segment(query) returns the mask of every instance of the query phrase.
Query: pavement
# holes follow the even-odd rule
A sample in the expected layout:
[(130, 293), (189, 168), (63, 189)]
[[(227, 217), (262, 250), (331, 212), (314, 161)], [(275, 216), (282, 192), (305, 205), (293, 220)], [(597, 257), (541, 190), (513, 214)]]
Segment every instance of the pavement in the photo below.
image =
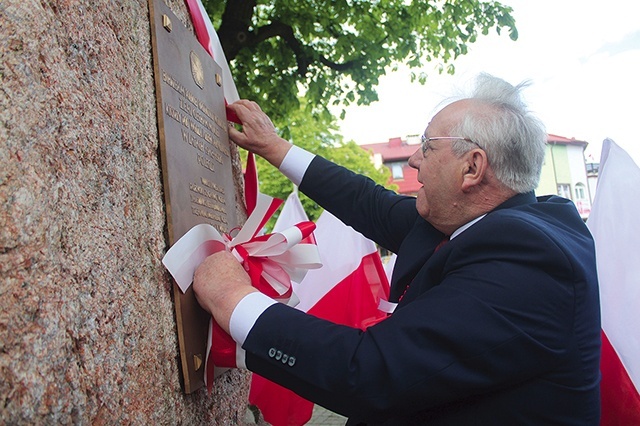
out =
[[(347, 418), (332, 412), (318, 405), (314, 405), (314, 407), (311, 419), (304, 426), (344, 426), (347, 420)], [(264, 426), (269, 424), (265, 422), (258, 410), (257, 407), (249, 407), (246, 412), (243, 422), (243, 426)]]
[(306, 426), (342, 426), (346, 424), (347, 418), (332, 412), (316, 404), (314, 407), (312, 417)]

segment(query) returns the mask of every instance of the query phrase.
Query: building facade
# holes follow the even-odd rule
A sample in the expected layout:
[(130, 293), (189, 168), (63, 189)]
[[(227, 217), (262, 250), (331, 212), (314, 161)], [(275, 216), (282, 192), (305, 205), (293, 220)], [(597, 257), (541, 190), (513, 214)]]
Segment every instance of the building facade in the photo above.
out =
[[(597, 174), (597, 164), (590, 164), (591, 170), (588, 175), (584, 154), (587, 142), (555, 135), (549, 134), (547, 138), (546, 154), (539, 185), (535, 192), (539, 195), (546, 195), (555, 194), (572, 200), (584, 220), (590, 214)], [(391, 183), (398, 186), (398, 193), (415, 196), (421, 185), (417, 181), (417, 170), (408, 166), (408, 159), (420, 146), (420, 135), (411, 135), (403, 139), (399, 137), (390, 138), (388, 142), (360, 145), (371, 154), (375, 165), (388, 167), (392, 172)]]
[(573, 201), (582, 218), (586, 219), (589, 215), (593, 198), (592, 189), (589, 184), (584, 154), (587, 142), (555, 135), (548, 134), (546, 152), (539, 185), (535, 192), (540, 195), (555, 194)]
[(391, 172), (391, 183), (395, 184), (398, 188), (397, 192), (401, 194), (415, 196), (418, 190), (421, 186), (417, 179), (417, 171), (408, 165), (408, 159), (420, 146), (420, 135), (411, 135), (403, 139), (399, 137), (390, 138), (388, 142), (362, 145), (360, 146), (371, 153), (372, 160), (377, 167), (384, 166), (389, 168)]

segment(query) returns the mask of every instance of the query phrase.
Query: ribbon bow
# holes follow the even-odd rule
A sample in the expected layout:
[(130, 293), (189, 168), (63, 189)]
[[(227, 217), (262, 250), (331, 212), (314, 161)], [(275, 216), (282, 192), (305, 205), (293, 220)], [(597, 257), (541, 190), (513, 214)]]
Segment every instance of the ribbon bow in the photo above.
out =
[[(245, 179), (245, 199), (249, 219), (234, 238), (229, 235), (221, 235), (210, 225), (197, 225), (184, 235), (165, 255), (163, 262), (183, 292), (190, 286), (197, 266), (209, 255), (225, 249), (234, 254), (248, 273), (254, 286), (263, 293), (280, 301), (295, 304), (297, 300), (291, 286), (291, 279), (300, 282), (307, 270), (321, 267), (316, 244), (305, 244), (303, 240), (312, 233), (315, 226), (312, 222), (303, 222), (285, 231), (264, 236), (256, 236), (260, 230), (282, 202), (258, 193), (257, 173), (253, 153), (248, 155)], [(239, 98), (223, 51), (213, 26), (200, 0), (186, 0), (198, 40), (205, 49), (222, 68), (225, 106)], [(232, 367), (237, 365), (235, 358), (242, 350), (235, 343), (214, 321), (210, 319), (209, 340), (207, 346), (207, 355), (205, 381), (210, 392), (213, 380), (213, 365)], [(240, 120), (231, 109), (226, 108), (227, 120), (241, 124)], [(216, 342), (216, 347), (212, 348), (212, 340)]]
[[(322, 266), (316, 245), (302, 241), (309, 237), (315, 228), (315, 224), (309, 221), (300, 223), (283, 231), (265, 235), (257, 235), (269, 218), (283, 202), (259, 193), (255, 207), (244, 225), (233, 238), (229, 235), (222, 235), (210, 224), (200, 224), (193, 227), (168, 250), (162, 261), (184, 294), (192, 283), (195, 270), (209, 255), (224, 250), (231, 252), (246, 270), (254, 287), (266, 295), (289, 305), (296, 305), (298, 300), (293, 292), (291, 280), (300, 282), (309, 269), (315, 269)], [(239, 367), (238, 360), (243, 359), (243, 350), (211, 318), (209, 327), (205, 373), (205, 383), (211, 391), (214, 374), (214, 365), (221, 367)]]
[[(253, 286), (267, 296), (286, 303), (295, 298), (290, 281), (301, 282), (308, 269), (314, 269), (321, 266), (316, 246), (311, 244), (299, 244), (313, 232), (315, 226), (314, 222), (307, 221), (298, 224), (281, 232), (255, 237), (245, 242), (238, 243), (234, 246), (235, 238), (229, 245), (231, 252), (241, 263), (249, 275)], [(297, 303), (288, 303), (294, 305)]]
[(321, 264), (316, 244), (300, 243), (314, 231), (316, 225), (310, 221), (304, 222), (280, 232), (258, 236), (258, 232), (283, 201), (259, 193), (256, 207), (244, 225), (233, 239), (230, 235), (222, 235), (210, 224), (200, 224), (193, 227), (168, 250), (162, 261), (173, 277), (183, 293), (188, 289), (192, 282), (195, 271), (202, 261), (212, 254), (225, 249), (233, 254), (243, 266), (250, 276), (253, 286), (268, 296), (280, 300), (287, 298), (292, 295), (291, 279), (300, 282), (308, 270), (319, 268)]

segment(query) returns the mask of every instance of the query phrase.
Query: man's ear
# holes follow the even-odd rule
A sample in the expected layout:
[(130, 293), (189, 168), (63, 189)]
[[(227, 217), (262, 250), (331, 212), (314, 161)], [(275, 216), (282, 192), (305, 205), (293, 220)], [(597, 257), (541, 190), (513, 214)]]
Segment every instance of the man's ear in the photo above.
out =
[(485, 151), (481, 149), (474, 149), (465, 154), (465, 158), (463, 175), (462, 188), (463, 192), (467, 192), (478, 186), (484, 179), (488, 170), (488, 159)]

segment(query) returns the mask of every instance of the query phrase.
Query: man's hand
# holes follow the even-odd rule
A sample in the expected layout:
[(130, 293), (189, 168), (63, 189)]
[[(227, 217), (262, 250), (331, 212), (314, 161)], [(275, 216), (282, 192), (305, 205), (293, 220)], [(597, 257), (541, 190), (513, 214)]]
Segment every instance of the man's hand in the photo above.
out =
[(249, 293), (257, 291), (251, 284), (249, 277), (240, 264), (233, 255), (225, 251), (221, 251), (210, 256), (198, 267), (195, 273), (193, 286), (196, 298), (201, 306), (213, 316), (215, 321), (229, 334), (229, 323), (232, 312), (240, 300)]
[(260, 108), (257, 103), (246, 100), (240, 100), (226, 107), (236, 113), (242, 124), (242, 130), (241, 132), (232, 127), (229, 128), (229, 136), (237, 145), (262, 157), (276, 167), (279, 167), (286, 154), (292, 145), (278, 135), (270, 119)]

